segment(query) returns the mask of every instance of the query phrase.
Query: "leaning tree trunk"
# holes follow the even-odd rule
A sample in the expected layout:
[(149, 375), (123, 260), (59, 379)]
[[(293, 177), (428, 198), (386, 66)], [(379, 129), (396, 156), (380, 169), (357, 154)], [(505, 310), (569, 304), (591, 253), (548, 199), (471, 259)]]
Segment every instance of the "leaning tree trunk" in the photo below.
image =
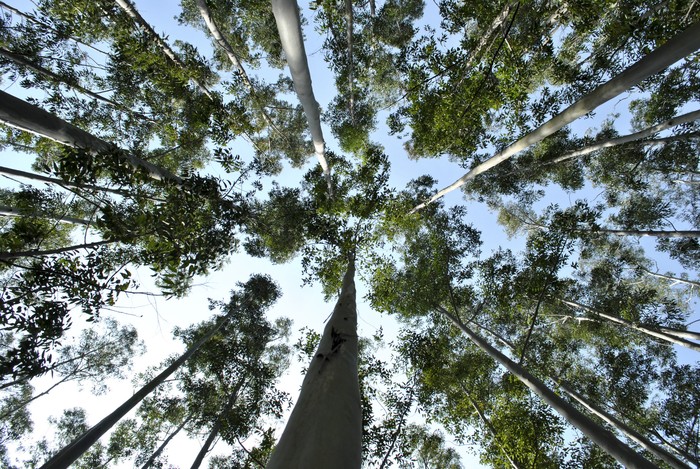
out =
[[(656, 125), (647, 128), (638, 132), (602, 141), (558, 157), (546, 164), (554, 164), (583, 156), (602, 149), (623, 144), (641, 140), (671, 127), (694, 121), (700, 119), (700, 110), (698, 110), (675, 117)], [(684, 134), (681, 138), (686, 138), (691, 134)], [(670, 139), (660, 139), (660, 141), (666, 141)]]
[(584, 310), (608, 321), (622, 326), (630, 328), (647, 335), (661, 339), (668, 342), (688, 348), (700, 353), (700, 344), (663, 332), (657, 331), (645, 326), (638, 325), (630, 321), (614, 316), (607, 314), (589, 306), (573, 301), (556, 298), (562, 303), (566, 305)]
[(88, 89), (77, 83), (67, 81), (65, 77), (57, 74), (52, 71), (34, 63), (23, 56), (15, 53), (0, 46), (0, 55), (39, 74), (47, 77), (70, 88), (72, 88), (91, 98), (107, 104), (121, 111), (134, 116), (140, 119), (147, 120), (151, 120), (142, 114), (134, 111), (118, 103)]
[(168, 367), (144, 386), (114, 411), (65, 447), (44, 464), (40, 469), (66, 469), (82, 455), (125, 415), (153, 391), (185, 362), (205, 343), (218, 332), (229, 321), (229, 316), (224, 316), (213, 329), (193, 345)]
[(454, 325), (464, 332), (475, 344), (515, 376), (532, 391), (539, 396), (565, 419), (583, 433), (602, 449), (627, 468), (644, 468), (649, 469), (657, 467), (622, 442), (609, 431), (596, 423), (569, 403), (556, 394), (541, 381), (530, 373), (524, 368), (503, 354), (470, 329), (456, 316), (446, 311), (442, 311), (442, 314), (452, 321)]
[(163, 169), (135, 156), (122, 151), (117, 147), (65, 121), (59, 117), (0, 90), (0, 123), (49, 139), (70, 147), (86, 150), (93, 155), (119, 153), (125, 158), (132, 167), (145, 170), (150, 178), (158, 180), (168, 180), (178, 186), (182, 186), (182, 179)]
[[(179, 58), (172, 49), (140, 14), (133, 5), (130, 0), (115, 0), (118, 6), (137, 24), (146, 31), (154, 42), (170, 60), (173, 63), (181, 69), (186, 70), (186, 66)], [(189, 76), (190, 80), (198, 87), (201, 92), (211, 99), (214, 99), (212, 93), (202, 81), (195, 77)]]
[(696, 23), (667, 42), (612, 79), (597, 88), (533, 131), (518, 140), (503, 150), (472, 169), (452, 184), (439, 191), (431, 198), (415, 207), (412, 212), (419, 210), (450, 192), (460, 187), (478, 175), (489, 170), (523, 150), (551, 135), (565, 126), (595, 109), (602, 104), (619, 95), (644, 80), (696, 51), (700, 46), (700, 23)]
[(283, 433), (267, 465), (267, 469), (304, 469), (313, 468), (356, 469), (361, 467), (362, 420), (357, 361), (358, 351), (356, 297), (354, 278), (354, 259), (349, 262), (347, 271), (344, 277), (339, 299), (327, 324), (317, 350), (309, 366), (297, 401)]
[(166, 438), (156, 450), (149, 458), (140, 469), (147, 469), (152, 466), (155, 461), (165, 448), (176, 435), (184, 428), (187, 423), (193, 419), (194, 415), (192, 414), (183, 420), (177, 428), (169, 434)]
[(232, 409), (236, 402), (241, 388), (242, 388), (246, 381), (245, 374), (237, 383), (234, 390), (230, 395), (226, 404), (221, 411), (212, 427), (208, 436), (193, 463), (190, 469), (199, 469), (207, 453), (209, 452), (214, 441), (219, 434), (225, 415)]
[(655, 455), (675, 469), (690, 469), (690, 466), (681, 461), (669, 452), (655, 444), (638, 432), (613, 416), (609, 414), (563, 383), (557, 383), (561, 390), (578, 402), (584, 407), (597, 416), (614, 427), (648, 451)]
[(315, 98), (313, 91), (311, 77), (304, 45), (296, 0), (272, 0), (272, 8), (281, 42), (292, 77), (294, 87), (306, 115), (317, 158), (327, 181), (329, 194), (332, 194), (332, 187), (330, 169), (325, 156), (325, 144), (320, 123), (320, 114), (319, 105)]

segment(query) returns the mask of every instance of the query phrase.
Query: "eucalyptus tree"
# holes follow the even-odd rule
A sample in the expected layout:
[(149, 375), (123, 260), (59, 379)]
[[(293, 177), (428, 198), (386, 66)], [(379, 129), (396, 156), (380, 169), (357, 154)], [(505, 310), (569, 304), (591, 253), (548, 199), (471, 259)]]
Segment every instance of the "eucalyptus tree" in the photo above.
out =
[(46, 469), (51, 468), (67, 468), (89, 450), (108, 431), (122, 418), (192, 357), (230, 321), (240, 311), (259, 311), (269, 307), (279, 294), (276, 286), (267, 276), (253, 276), (244, 284), (239, 284), (240, 291), (232, 293), (231, 300), (223, 315), (216, 317), (213, 325), (198, 338), (185, 352), (170, 363), (157, 375), (151, 378), (132, 396), (99, 422), (90, 428), (80, 433), (59, 451), (51, 456), (41, 467)]

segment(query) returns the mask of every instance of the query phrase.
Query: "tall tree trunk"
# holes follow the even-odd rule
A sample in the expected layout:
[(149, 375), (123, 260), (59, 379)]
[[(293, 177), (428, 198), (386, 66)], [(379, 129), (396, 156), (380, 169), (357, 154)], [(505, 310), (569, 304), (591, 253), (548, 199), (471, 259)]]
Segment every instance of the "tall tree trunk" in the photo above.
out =
[(655, 455), (675, 469), (690, 469), (690, 466), (681, 461), (672, 454), (655, 444), (638, 432), (621, 421), (597, 406), (581, 395), (576, 392), (564, 383), (557, 383), (560, 388), (567, 394), (574, 399), (591, 412), (609, 424), (615, 427), (629, 438), (637, 443), (642, 447)]
[(152, 466), (156, 459), (160, 455), (171, 440), (184, 428), (187, 423), (193, 419), (193, 415), (189, 415), (186, 419), (184, 419), (176, 429), (169, 434), (166, 438), (156, 450), (149, 458), (140, 469), (147, 469)]
[(460, 319), (445, 310), (441, 313), (453, 322), (455, 326), (461, 330), (480, 348), (515, 376), (524, 384), (540, 397), (571, 424), (582, 432), (596, 444), (627, 468), (644, 468), (649, 469), (657, 467), (618, 439), (610, 432), (590, 419), (552, 391), (541, 381), (515, 362), (493, 347), (487, 342), (464, 325)]
[(220, 330), (229, 321), (229, 315), (219, 319), (219, 324), (213, 327), (211, 331), (194, 344), (174, 362), (135, 393), (114, 411), (65, 447), (44, 464), (40, 469), (66, 469), (84, 453), (117, 422), (163, 382), (194, 354), (197, 350)]
[(672, 231), (654, 230), (622, 230), (601, 228), (596, 230), (580, 230), (578, 231), (585, 232), (609, 234), (617, 236), (632, 236), (643, 237), (645, 236), (657, 238), (681, 238), (685, 237), (696, 238), (700, 238), (700, 230), (676, 230)]
[(696, 23), (664, 44), (612, 79), (597, 88), (570, 106), (559, 114), (492, 157), (475, 167), (452, 184), (439, 191), (427, 201), (416, 206), (411, 212), (415, 212), (461, 186), (478, 175), (496, 166), (521, 151), (551, 135), (563, 127), (634, 86), (650, 76), (657, 73), (694, 52), (700, 48), (700, 23)]
[(35, 249), (37, 250), (10, 252), (0, 252), (0, 261), (5, 260), (9, 260), (24, 257), (38, 257), (45, 256), (78, 250), (81, 249), (92, 249), (104, 245), (110, 244), (116, 242), (111, 240), (103, 240), (95, 242), (78, 245), (67, 246), (59, 248), (43, 250)]
[(685, 347), (695, 351), (700, 352), (700, 344), (698, 344), (682, 338), (675, 337), (664, 332), (657, 331), (649, 327), (636, 324), (632, 322), (615, 316), (609, 315), (594, 308), (574, 301), (556, 298), (562, 303), (591, 313), (616, 324), (636, 330), (647, 335), (661, 339), (671, 343)]
[[(181, 69), (186, 70), (185, 64), (181, 61), (170, 47), (140, 14), (129, 0), (115, 0), (118, 6), (142, 28), (151, 36), (151, 38), (171, 61)], [(213, 100), (213, 96), (205, 84), (195, 77), (189, 76), (190, 79), (200, 90), (204, 94), (209, 98)]]
[(221, 428), (222, 422), (225, 414), (229, 412), (236, 402), (240, 391), (246, 380), (245, 374), (237, 383), (234, 390), (230, 395), (226, 404), (219, 415), (211, 429), (209, 434), (193, 463), (190, 469), (198, 469), (209, 451)]
[(320, 123), (320, 107), (314, 96), (309, 68), (303, 40), (298, 8), (296, 0), (272, 0), (272, 8), (281, 42), (292, 77), (294, 87), (306, 115), (315, 149), (315, 153), (327, 181), (329, 194), (332, 194), (332, 186), (330, 169), (325, 157), (325, 144)]
[(682, 283), (688, 285), (692, 287), (700, 287), (700, 282), (696, 281), (689, 280), (657, 273), (649, 271), (648, 269), (642, 267), (641, 270), (642, 270), (649, 275), (654, 277), (666, 279), (678, 283)]
[[(700, 119), (700, 110), (677, 116), (659, 124), (647, 128), (641, 131), (627, 135), (602, 141), (581, 149), (568, 153), (548, 162), (548, 164), (554, 164), (585, 155), (601, 149), (640, 140), (667, 129), (671, 127), (694, 121)], [(675, 137), (670, 137), (666, 139), (659, 139), (662, 141), (667, 141)], [(695, 134), (684, 134), (685, 138), (690, 135)]]
[(14, 176), (36, 181), (45, 182), (67, 188), (98, 191), (112, 193), (118, 195), (125, 196), (129, 195), (127, 191), (105, 187), (77, 183), (73, 183), (56, 178), (54, 178), (31, 172), (28, 172), (2, 166), (0, 166), (0, 175)]
[(94, 155), (107, 154), (117, 152), (124, 156), (132, 167), (145, 170), (152, 179), (161, 180), (167, 180), (181, 187), (183, 180), (166, 170), (150, 163), (135, 156), (122, 151), (115, 146), (87, 132), (40, 108), (0, 90), (0, 123), (52, 140), (67, 146), (86, 150)]
[(460, 386), (464, 392), (467, 399), (475, 410), (480, 419), (489, 432), (492, 436), (496, 444), (514, 469), (521, 469), (515, 461), (511, 458), (500, 440), (497, 432), (488, 418), (484, 414), (476, 402), (467, 390), (463, 383), (460, 382)]
[(349, 111), (351, 119), (351, 123), (355, 125), (354, 108), (354, 94), (353, 45), (353, 36), (354, 20), (352, 0), (345, 0), (345, 14), (347, 26), (346, 29), (346, 39), (348, 50), (347, 49), (348, 65), (348, 81), (350, 97), (349, 98)]
[(339, 299), (326, 326), (317, 350), (309, 366), (297, 401), (283, 433), (267, 465), (267, 469), (305, 469), (310, 468), (359, 469), (361, 465), (362, 420), (357, 361), (358, 348), (356, 298), (354, 279), (355, 267), (352, 259), (345, 274)]
[(258, 107), (264, 119), (271, 128), (279, 134), (281, 133), (268, 114), (259, 99), (255, 89), (232, 46), (220, 30), (213, 18), (210, 10), (205, 0), (195, 0), (200, 13), (208, 29), (218, 45), (223, 49), (237, 73), (250, 93), (252, 98)]
[(35, 64), (23, 56), (8, 50), (0, 46), (0, 55), (20, 65), (30, 69), (39, 74), (47, 77), (53, 80), (57, 83), (61, 83), (80, 92), (89, 97), (107, 104), (119, 110), (144, 120), (153, 121), (140, 113), (135, 112), (116, 102), (98, 94), (93, 92), (77, 83), (70, 83), (63, 77), (50, 70)]
[(0, 205), (0, 216), (17, 217), (25, 217), (46, 219), (64, 223), (68, 223), (87, 226), (91, 226), (93, 222), (88, 220), (65, 216), (45, 214), (46, 213), (35, 212), (28, 214), (13, 207)]

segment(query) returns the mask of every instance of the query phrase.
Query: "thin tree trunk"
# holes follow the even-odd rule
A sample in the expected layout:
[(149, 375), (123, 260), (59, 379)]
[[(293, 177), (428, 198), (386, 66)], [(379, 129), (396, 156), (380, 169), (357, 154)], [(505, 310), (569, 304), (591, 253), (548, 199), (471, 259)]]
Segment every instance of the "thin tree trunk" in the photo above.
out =
[(313, 91), (311, 77), (304, 45), (296, 0), (271, 0), (273, 13), (276, 21), (278, 31), (297, 95), (306, 115), (315, 149), (315, 153), (327, 181), (329, 195), (332, 195), (332, 186), (330, 169), (325, 157), (325, 144), (321, 127), (319, 105), (315, 98)]
[(641, 270), (642, 270), (649, 275), (654, 277), (661, 278), (674, 281), (674, 282), (686, 284), (693, 287), (700, 287), (700, 282), (680, 278), (652, 272), (647, 269), (642, 267)]
[(615, 417), (609, 414), (563, 383), (557, 383), (560, 388), (567, 394), (574, 399), (591, 412), (609, 424), (613, 426), (629, 438), (637, 443), (642, 447), (655, 455), (675, 469), (691, 469), (689, 466), (664, 449), (657, 445), (629, 426)]
[(42, 392), (38, 394), (34, 395), (30, 398), (25, 400), (16, 406), (0, 415), (0, 421), (2, 421), (16, 412), (24, 408), (32, 402), (50, 393), (54, 389), (58, 386), (70, 380), (70, 375), (65, 377)]
[(129, 192), (122, 190), (105, 187), (74, 183), (68, 182), (61, 179), (50, 177), (35, 173), (23, 171), (11, 168), (0, 166), (0, 175), (14, 176), (36, 181), (44, 182), (57, 185), (63, 187), (84, 190), (102, 191), (103, 192), (111, 193), (122, 196), (127, 196)]
[(473, 400), (463, 383), (460, 382), (460, 387), (461, 387), (470, 403), (477, 413), (477, 414), (484, 425), (492, 436), (498, 447), (514, 469), (520, 469), (516, 462), (509, 456), (505, 448), (501, 443), (498, 436), (496, 430), (488, 419), (483, 413), (474, 399)]
[(126, 158), (132, 167), (145, 170), (151, 179), (171, 181), (179, 187), (183, 183), (182, 179), (167, 171), (135, 156), (122, 151), (115, 146), (87, 132), (40, 108), (0, 90), (0, 123), (52, 140), (67, 146), (86, 150), (93, 155), (108, 154), (117, 152)]
[(505, 5), (500, 13), (494, 19), (487, 30), (481, 35), (481, 39), (474, 49), (470, 51), (466, 62), (463, 67), (466, 72), (478, 57), (497, 29), (501, 27), (508, 17), (514, 4), (510, 3)]
[(245, 376), (239, 380), (230, 396), (229, 396), (228, 401), (216, 420), (208, 436), (193, 463), (190, 469), (198, 469), (203, 461), (204, 458), (209, 451), (212, 444), (218, 435), (221, 427), (223, 415), (230, 411), (230, 409), (234, 406), (241, 388), (244, 384), (246, 380)]
[[(499, 334), (487, 327), (482, 325), (477, 322), (472, 321), (468, 321), (467, 324), (471, 323), (480, 329), (486, 332), (492, 336), (498, 341), (511, 350), (515, 352), (515, 345), (511, 342), (503, 337)], [(443, 307), (437, 304), (436, 309), (444, 314), (447, 310)]]
[[(39, 20), (31, 14), (25, 13), (13, 7), (2, 1), (0, 1), (0, 7), (1, 7), (10, 11), (25, 19), (26, 20), (38, 25), (45, 29), (53, 32), (59, 34), (63, 34), (63, 32), (59, 31), (48, 24)], [(90, 44), (81, 41), (70, 36), (69, 39), (77, 43), (85, 46), (105, 55), (109, 55), (109, 53), (97, 48)]]
[(50, 219), (59, 222), (88, 226), (92, 225), (92, 222), (88, 220), (70, 217), (67, 216), (53, 215), (36, 212), (29, 214), (24, 213), (17, 209), (9, 206), (0, 205), (0, 216), (17, 217), (24, 217), (26, 216), (34, 218)]
[(617, 236), (636, 236), (640, 237), (645, 236), (659, 238), (681, 238), (685, 237), (696, 238), (700, 238), (700, 231), (696, 230), (676, 230), (672, 231), (654, 230), (621, 230), (600, 228), (596, 230), (580, 230), (578, 231), (585, 232), (609, 234)]
[(7, 260), (25, 257), (37, 257), (46, 256), (83, 249), (92, 249), (104, 245), (110, 244), (116, 242), (111, 240), (102, 240), (96, 242), (77, 245), (67, 246), (59, 248), (44, 250), (37, 250), (10, 252), (0, 252), (0, 260)]
[[(568, 153), (548, 162), (548, 164), (554, 164), (585, 155), (601, 149), (636, 141), (646, 138), (654, 134), (675, 126), (694, 121), (700, 118), (700, 110), (677, 116), (662, 123), (647, 128), (641, 131), (627, 135), (602, 141), (576, 151)], [(659, 139), (659, 141), (667, 141), (675, 137), (670, 137), (663, 139)], [(684, 134), (685, 138), (689, 135), (695, 134)]]
[[(140, 14), (130, 2), (129, 0), (115, 0), (118, 6), (142, 28), (150, 35), (152, 39), (169, 59), (176, 65), (182, 69), (187, 70), (185, 64), (181, 61), (170, 47)], [(210, 99), (214, 99), (211, 93), (205, 84), (195, 77), (189, 76), (190, 79), (200, 90), (204, 94)]]
[(610, 432), (579, 411), (552, 391), (541, 381), (529, 373), (526, 369), (519, 365), (496, 349), (466, 326), (455, 316), (448, 312), (441, 312), (470, 338), (477, 346), (504, 367), (541, 398), (571, 424), (577, 428), (602, 449), (616, 459), (619, 463), (628, 468), (655, 468), (655, 466), (618, 439)]
[(219, 46), (223, 49), (237, 73), (250, 93), (253, 99), (256, 103), (264, 119), (271, 128), (278, 133), (281, 133), (268, 114), (259, 100), (255, 89), (232, 46), (221, 32), (213, 18), (205, 0), (195, 0), (200, 13), (209, 31)]
[(192, 346), (168, 367), (145, 385), (115, 410), (64, 448), (43, 465), (39, 469), (66, 469), (92, 446), (102, 436), (125, 415), (161, 384), (185, 362), (205, 343), (218, 332), (229, 321), (229, 315), (220, 319), (219, 324)]
[(415, 212), (461, 186), (478, 175), (496, 166), (521, 151), (551, 135), (563, 127), (634, 86), (650, 76), (657, 73), (694, 52), (700, 47), (700, 23), (696, 23), (665, 43), (614, 78), (595, 89), (559, 114), (492, 157), (475, 167), (452, 184), (441, 190), (427, 201), (416, 206), (411, 212)]
[(149, 458), (140, 469), (148, 469), (154, 463), (156, 458), (160, 455), (171, 440), (184, 428), (187, 423), (193, 419), (193, 415), (189, 415), (186, 419), (184, 419), (178, 427), (174, 431), (170, 433), (157, 449)]
[(114, 107), (114, 108), (127, 113), (144, 120), (153, 121), (140, 113), (136, 112), (116, 102), (91, 91), (77, 83), (70, 83), (65, 80), (66, 79), (50, 70), (33, 63), (21, 55), (10, 51), (4, 48), (0, 47), (0, 56), (3, 56), (16, 63), (32, 70), (35, 72), (50, 78), (56, 82), (61, 83), (69, 87), (77, 90), (85, 95)]
[(369, 0), (370, 16), (373, 17), (375, 16), (376, 8), (375, 0)]
[(362, 418), (357, 363), (358, 344), (357, 329), (356, 294), (354, 280), (355, 266), (352, 258), (345, 274), (339, 299), (326, 326), (317, 350), (309, 366), (297, 401), (283, 433), (267, 465), (267, 469), (306, 469), (310, 467), (344, 469), (357, 469), (361, 467)]
[(345, 13), (347, 26), (346, 31), (346, 40), (348, 48), (347, 54), (348, 56), (348, 81), (350, 97), (349, 98), (349, 110), (352, 124), (355, 125), (354, 108), (354, 87), (353, 64), (353, 30), (354, 24), (352, 0), (345, 0)]
[(645, 326), (638, 325), (632, 322), (615, 316), (609, 315), (591, 307), (574, 301), (557, 298), (557, 300), (564, 304), (587, 311), (616, 324), (624, 326), (638, 331), (647, 335), (655, 337), (677, 345), (683, 346), (695, 351), (700, 352), (700, 344), (695, 343), (684, 339), (675, 337), (663, 332), (657, 331)]

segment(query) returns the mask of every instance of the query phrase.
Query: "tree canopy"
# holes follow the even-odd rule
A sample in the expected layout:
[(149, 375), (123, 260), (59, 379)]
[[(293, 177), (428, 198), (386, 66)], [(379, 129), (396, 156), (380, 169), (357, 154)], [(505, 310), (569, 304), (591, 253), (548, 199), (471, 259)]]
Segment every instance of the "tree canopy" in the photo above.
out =
[[(171, 463), (215, 468), (306, 467), (338, 460), (338, 467), (469, 467), (468, 457), (487, 467), (533, 468), (688, 467), (700, 465), (700, 334), (698, 308), (700, 245), (700, 7), (694, 0), (481, 2), (466, 0), (321, 0), (298, 6), (294, 0), (182, 0), (178, 6), (143, 0), (0, 1), (0, 150), (7, 156), (0, 169), (0, 464), (6, 467), (163, 467)], [(164, 319), (218, 274), (234, 289), (193, 307), (175, 327), (167, 356), (151, 349), (144, 318), (117, 315), (134, 296), (158, 303)], [(107, 395), (120, 379), (128, 391), (96, 414), (77, 400), (51, 411), (49, 434), (31, 440), (36, 404), (73, 385)], [(285, 282), (337, 305), (309, 312), (300, 294), (290, 301), (268, 274), (284, 263), (293, 266)], [(287, 370), (293, 348), (307, 365), (298, 399), (297, 365)], [(173, 448), (194, 439), (198, 448), (185, 455)]]

